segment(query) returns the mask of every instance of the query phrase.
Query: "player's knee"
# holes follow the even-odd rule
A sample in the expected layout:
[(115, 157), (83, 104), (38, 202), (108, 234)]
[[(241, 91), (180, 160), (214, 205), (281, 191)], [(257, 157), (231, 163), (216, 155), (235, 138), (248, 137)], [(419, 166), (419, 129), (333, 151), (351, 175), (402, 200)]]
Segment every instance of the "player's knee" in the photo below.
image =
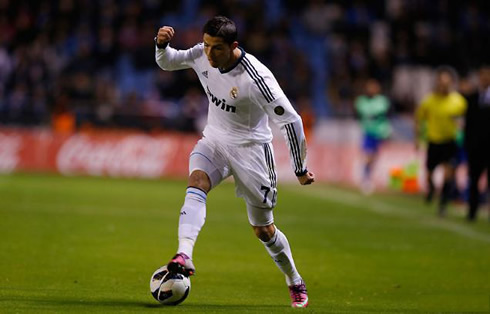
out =
[(207, 193), (210, 191), (211, 187), (211, 182), (207, 174), (203, 171), (199, 170), (194, 170), (189, 177), (188, 181), (188, 185), (194, 187), (198, 188), (206, 192)]
[(269, 224), (271, 225), (263, 226), (253, 226), (254, 231), (256, 235), (260, 240), (264, 242), (268, 242), (273, 237), (275, 232), (275, 228), (274, 224)]

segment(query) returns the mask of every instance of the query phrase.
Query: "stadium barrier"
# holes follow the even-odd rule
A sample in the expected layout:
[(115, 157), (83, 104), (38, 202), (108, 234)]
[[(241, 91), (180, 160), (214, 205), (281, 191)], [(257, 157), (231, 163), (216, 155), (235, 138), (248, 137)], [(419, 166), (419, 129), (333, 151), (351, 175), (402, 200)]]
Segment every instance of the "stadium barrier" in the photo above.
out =
[[(81, 175), (123, 177), (156, 178), (166, 177), (185, 178), (188, 174), (188, 156), (199, 137), (195, 135), (188, 135), (173, 133), (155, 134), (115, 131), (93, 131), (81, 132), (70, 135), (60, 134), (44, 129), (39, 130), (6, 128), (0, 128), (0, 173), (25, 172), (52, 172), (67, 175)], [(315, 174), (318, 181), (349, 185), (356, 185), (360, 180), (362, 169), (362, 158), (357, 142), (321, 142), (308, 142), (308, 166)], [(421, 162), (424, 157), (416, 154), (410, 142), (389, 142), (383, 148), (373, 174), (375, 183), (378, 188), (389, 187), (393, 174), (393, 169), (410, 163)], [(274, 144), (277, 170), (280, 182), (295, 181), (295, 177), (290, 164), (289, 153), (284, 140), (277, 135)], [(423, 167), (419, 167), (418, 182), (423, 184), (421, 180)]]

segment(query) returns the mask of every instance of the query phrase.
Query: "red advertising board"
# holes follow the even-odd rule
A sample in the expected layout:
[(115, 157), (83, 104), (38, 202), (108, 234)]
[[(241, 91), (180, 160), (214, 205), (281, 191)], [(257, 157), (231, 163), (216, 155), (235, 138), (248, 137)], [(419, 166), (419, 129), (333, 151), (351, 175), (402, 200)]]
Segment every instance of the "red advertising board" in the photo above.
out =
[[(186, 177), (188, 173), (188, 157), (199, 137), (195, 135), (173, 134), (175, 133), (153, 135), (142, 133), (98, 131), (68, 135), (56, 134), (49, 130), (0, 129), (0, 173), (8, 173), (16, 171), (49, 171), (69, 175), (77, 174), (99, 176), (156, 178), (161, 177)], [(352, 185), (358, 183), (362, 172), (362, 159), (357, 142), (337, 143), (321, 143), (309, 142), (308, 147), (308, 166), (315, 174), (318, 181), (339, 183)], [(386, 186), (389, 180), (390, 170), (414, 161), (421, 163), (423, 156), (418, 156), (410, 143), (401, 143), (391, 142), (383, 147), (373, 175), (377, 186), (382, 187)], [(291, 168), (288, 150), (282, 138), (277, 136), (274, 142), (277, 171), (280, 181), (294, 181), (295, 177)]]
[(56, 134), (46, 130), (23, 130), (1, 129), (0, 134), (0, 172), (6, 173), (16, 171), (50, 171), (68, 175), (79, 174), (99, 176), (134, 177), (186, 176), (188, 170), (187, 157), (197, 139), (197, 136), (189, 136), (172, 134), (164, 135), (151, 135), (140, 133), (105, 132), (89, 133), (79, 133), (69, 136)]

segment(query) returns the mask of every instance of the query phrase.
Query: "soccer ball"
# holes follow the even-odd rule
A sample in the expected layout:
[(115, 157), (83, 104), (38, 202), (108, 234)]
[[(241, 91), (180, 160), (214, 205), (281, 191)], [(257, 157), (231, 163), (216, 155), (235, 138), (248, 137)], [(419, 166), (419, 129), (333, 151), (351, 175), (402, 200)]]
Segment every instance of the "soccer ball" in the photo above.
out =
[(153, 274), (150, 281), (150, 287), (151, 293), (156, 300), (165, 305), (177, 305), (184, 301), (188, 297), (191, 286), (190, 279), (182, 274), (173, 273), (169, 272), (166, 265), (156, 270)]

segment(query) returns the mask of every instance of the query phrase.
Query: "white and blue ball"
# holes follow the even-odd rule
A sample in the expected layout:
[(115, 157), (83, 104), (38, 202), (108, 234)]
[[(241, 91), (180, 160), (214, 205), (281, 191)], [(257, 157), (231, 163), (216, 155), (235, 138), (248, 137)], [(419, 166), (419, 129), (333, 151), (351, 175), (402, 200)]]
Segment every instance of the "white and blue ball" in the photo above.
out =
[(151, 278), (150, 285), (151, 295), (159, 302), (166, 305), (177, 305), (184, 301), (188, 297), (191, 286), (190, 279), (183, 275), (169, 272), (166, 265), (165, 265), (154, 272)]

